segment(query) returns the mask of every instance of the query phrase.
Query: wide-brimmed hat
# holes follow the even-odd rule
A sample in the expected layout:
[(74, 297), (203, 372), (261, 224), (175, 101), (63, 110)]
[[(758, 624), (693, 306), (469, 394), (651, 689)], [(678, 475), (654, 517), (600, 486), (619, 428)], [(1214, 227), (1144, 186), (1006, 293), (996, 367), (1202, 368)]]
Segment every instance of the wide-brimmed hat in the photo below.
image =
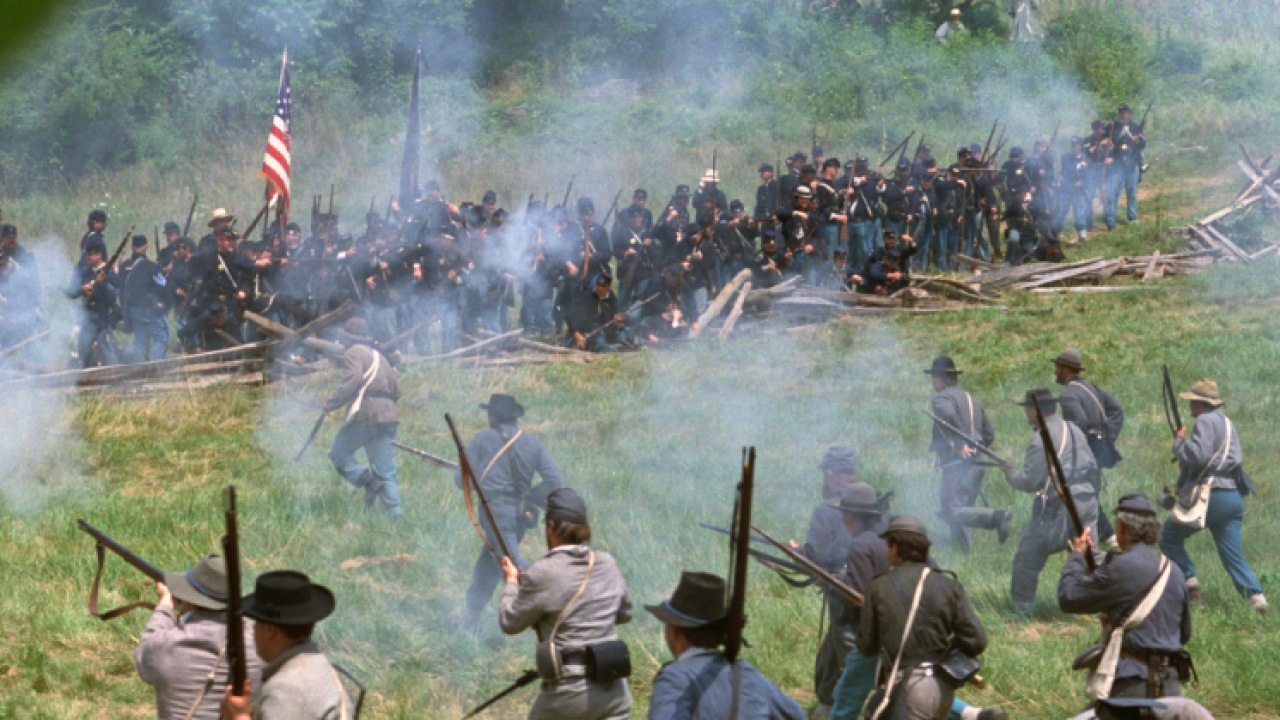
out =
[(1024, 399), (1016, 404), (1023, 407), (1032, 407), (1033, 404), (1037, 405), (1043, 410), (1048, 410), (1053, 408), (1059, 400), (1046, 388), (1036, 388), (1026, 392)]
[(1217, 383), (1213, 380), (1206, 378), (1202, 378), (1196, 382), (1188, 392), (1181, 393), (1180, 397), (1186, 400), (1203, 402), (1215, 407), (1221, 406), (1224, 402), (1220, 399)]
[(243, 614), (254, 620), (274, 625), (306, 625), (318, 622), (329, 616), (335, 609), (336, 601), (332, 592), (323, 586), (312, 583), (306, 575), (299, 571), (269, 571), (257, 578), (254, 593), (244, 597), (242, 603)]
[(949, 377), (959, 375), (963, 373), (957, 369), (952, 358), (946, 355), (940, 355), (934, 359), (930, 368), (923, 371), (925, 375)]
[(645, 609), (665, 624), (683, 628), (697, 628), (722, 620), (726, 614), (726, 584), (722, 578), (711, 573), (695, 572), (683, 572), (678, 585), (670, 598), (657, 605), (646, 605)]
[(505, 418), (518, 419), (524, 415), (525, 409), (511, 395), (494, 393), (487, 403), (482, 403), (479, 407), (493, 415)]
[(911, 516), (903, 515), (895, 515), (890, 520), (888, 524), (880, 536), (884, 537), (891, 533), (903, 533), (919, 535), (927, 540), (928, 536), (927, 528), (921, 521)]
[(235, 219), (225, 208), (217, 208), (211, 213), (211, 218), (208, 224), (209, 227), (213, 227), (214, 223), (221, 220), (225, 220), (229, 222)]
[(887, 493), (883, 496), (879, 496), (873, 487), (865, 483), (855, 482), (844, 489), (840, 498), (828, 501), (828, 505), (850, 515), (880, 515), (887, 511), (892, 493)]
[(354, 317), (347, 320), (339, 331), (338, 335), (341, 342), (348, 344), (367, 344), (373, 341), (369, 334), (367, 322), (362, 318), (358, 317)]
[(164, 582), (175, 599), (184, 601), (199, 608), (216, 611), (225, 609), (227, 597), (227, 580), (224, 559), (218, 554), (208, 554), (198, 564), (183, 572), (164, 572)]
[(1077, 349), (1071, 348), (1067, 348), (1051, 361), (1055, 364), (1078, 371), (1083, 371), (1082, 360), (1081, 354)]

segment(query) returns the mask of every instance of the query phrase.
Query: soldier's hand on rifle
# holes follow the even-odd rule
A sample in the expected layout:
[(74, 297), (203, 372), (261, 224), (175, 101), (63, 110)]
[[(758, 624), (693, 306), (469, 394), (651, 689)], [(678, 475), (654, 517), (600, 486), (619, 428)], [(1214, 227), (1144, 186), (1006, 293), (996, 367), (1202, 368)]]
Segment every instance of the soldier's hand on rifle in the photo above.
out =
[(458, 277), (458, 274), (456, 270), (451, 269), (446, 276), (449, 281), (456, 281)]
[(810, 244), (808, 244), (804, 246), (804, 252), (808, 254), (813, 252), (813, 246)]
[(92, 282), (86, 284), (81, 287), (82, 293), (87, 296), (92, 296), (93, 294), (95, 284)]
[(806, 220), (809, 218), (809, 214), (805, 212), (801, 211), (794, 211), (793, 214), (794, 216), (799, 217)]
[(575, 264), (570, 261), (566, 261), (565, 265), (569, 275), (574, 276), (578, 274), (578, 268)]
[(616, 323), (620, 323), (624, 321), (625, 317), (624, 313), (616, 313), (613, 320)]
[(681, 266), (684, 271), (690, 271), (691, 269), (691, 263), (686, 261), (681, 263)]
[(634, 248), (628, 248), (624, 253), (624, 260), (628, 260), (636, 256), (637, 252)]
[(574, 335), (575, 343), (575, 347), (580, 350), (586, 350), (586, 339), (581, 333), (575, 332)]
[(1186, 427), (1178, 427), (1173, 434), (1176, 439), (1184, 439), (1186, 434)]
[(161, 582), (156, 582), (156, 589), (158, 597), (157, 608), (163, 607), (170, 608), (174, 608), (174, 602), (171, 592), (165, 583)]
[(247, 296), (245, 291), (239, 291), (236, 295), (237, 299), (242, 300), (246, 299)]
[(1069, 544), (1072, 552), (1083, 553), (1087, 552), (1092, 547), (1091, 536), (1092, 528), (1086, 527), (1083, 533), (1078, 537), (1072, 540)]
[(960, 456), (963, 458), (967, 458), (972, 456), (977, 452), (973, 448), (965, 444), (960, 450)]
[(509, 557), (504, 556), (501, 560), (502, 569), (506, 583), (519, 585), (519, 570)]
[(799, 543), (793, 539), (788, 540), (788, 545), (794, 550), (800, 550), (801, 547)]
[(691, 256), (692, 260), (700, 262), (702, 260), (703, 256), (700, 251), (694, 251)]
[(1002, 469), (1006, 476), (1010, 473), (1014, 471), (1015, 467), (1011, 461), (1005, 460), (1002, 465)]
[(366, 280), (366, 286), (373, 290), (376, 286), (375, 279), (372, 277), (367, 277)]
[(230, 684), (225, 690), (220, 708), (220, 713), (222, 720), (252, 720), (251, 679), (246, 678), (245, 685), (245, 694), (241, 696), (233, 696)]

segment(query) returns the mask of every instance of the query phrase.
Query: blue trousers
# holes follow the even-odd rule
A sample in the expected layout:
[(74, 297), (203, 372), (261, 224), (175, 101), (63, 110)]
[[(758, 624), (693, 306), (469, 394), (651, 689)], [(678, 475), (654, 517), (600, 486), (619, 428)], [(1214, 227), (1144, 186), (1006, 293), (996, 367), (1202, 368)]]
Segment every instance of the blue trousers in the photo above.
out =
[(106, 323), (100, 324), (90, 316), (82, 313), (78, 341), (78, 355), (83, 368), (118, 364), (118, 360), (113, 331), (110, 325)]
[(936, 248), (937, 244), (933, 224), (928, 218), (921, 217), (916, 220), (912, 235), (916, 243), (917, 251), (912, 259), (913, 270), (918, 273), (927, 272), (930, 261), (937, 267)]
[(938, 260), (938, 266), (941, 271), (948, 272), (952, 269), (951, 258), (959, 249), (960, 226), (953, 221), (944, 221), (939, 224), (937, 235), (938, 250), (941, 257)]
[(1114, 228), (1116, 224), (1116, 219), (1121, 189), (1125, 192), (1127, 219), (1129, 223), (1135, 223), (1138, 217), (1137, 188), (1140, 171), (1138, 163), (1114, 162), (1107, 173), (1104, 201), (1104, 218), (1108, 228)]
[(169, 342), (168, 328), (166, 319), (160, 312), (152, 309), (134, 309), (129, 311), (129, 318), (134, 336), (133, 343), (127, 351), (129, 362), (139, 362), (163, 359), (167, 353)]
[(849, 241), (849, 261), (853, 267), (862, 269), (876, 249), (876, 225), (874, 221), (850, 222), (847, 227), (847, 233)]
[[(865, 657), (855, 649), (847, 657), (844, 671), (834, 691), (834, 701), (829, 720), (858, 720), (863, 706), (875, 688), (877, 657)], [(947, 720), (959, 720), (964, 709), (968, 708), (969, 704), (955, 697)]]
[[(377, 494), (366, 496), (366, 503), (378, 499), (391, 517), (403, 516), (396, 473), (395, 450), (391, 443), (396, 438), (398, 423), (387, 423), (349, 423), (343, 426), (336, 436), (328, 455), (335, 468), (341, 476), (355, 487), (365, 487), (366, 481), (364, 475), (367, 469), (382, 485)], [(369, 464), (367, 468), (356, 460), (355, 451), (364, 449)]]
[[(1221, 561), (1241, 595), (1248, 597), (1263, 593), (1259, 582), (1244, 556), (1242, 542), (1242, 526), (1244, 511), (1244, 501), (1237, 489), (1216, 489), (1211, 491), (1210, 501), (1207, 510), (1206, 527), (1211, 533)], [(1199, 530), (1174, 522), (1171, 518), (1165, 520), (1159, 545), (1163, 553), (1177, 563), (1188, 579), (1196, 576), (1196, 567), (1184, 546), (1185, 541)]]

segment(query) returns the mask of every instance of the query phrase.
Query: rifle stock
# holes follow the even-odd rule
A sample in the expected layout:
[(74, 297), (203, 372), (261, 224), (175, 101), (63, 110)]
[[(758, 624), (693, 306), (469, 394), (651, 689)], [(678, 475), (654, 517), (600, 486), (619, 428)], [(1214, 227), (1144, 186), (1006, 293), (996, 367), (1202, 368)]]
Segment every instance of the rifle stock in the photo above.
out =
[(95, 539), (97, 545), (109, 550), (152, 580), (158, 582), (162, 582), (164, 577), (163, 572), (141, 558), (83, 519), (78, 519), (77, 523), (80, 529)]
[(241, 596), (241, 572), (235, 487), (229, 485), (225, 490), (225, 532), (222, 542), (228, 585), (226, 616), (226, 652), (228, 657), (229, 677), (232, 694), (238, 697), (245, 696), (247, 674)]
[[(1083, 535), (1085, 529), (1079, 515), (1077, 507), (1068, 485), (1044, 417), (1038, 402), (1033, 396), (1032, 402), (1036, 415), (1039, 433), (1043, 444), (1048, 466), (1049, 479), (1068, 513), (1069, 518), (1072, 524), (1075, 538)], [(1091, 550), (1087, 549), (1083, 554), (1089, 572), (1093, 573), (1096, 569), (1094, 558)], [(1070, 432), (1064, 421), (1063, 432)]]

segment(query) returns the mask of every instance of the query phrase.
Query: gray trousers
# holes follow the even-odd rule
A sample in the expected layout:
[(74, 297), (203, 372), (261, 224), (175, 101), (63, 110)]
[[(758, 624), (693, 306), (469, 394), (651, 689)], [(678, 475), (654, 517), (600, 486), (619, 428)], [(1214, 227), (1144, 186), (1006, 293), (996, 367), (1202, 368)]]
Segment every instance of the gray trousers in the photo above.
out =
[(854, 632), (847, 626), (835, 622), (830, 604), (826, 602), (824, 610), (827, 614), (827, 629), (815, 660), (814, 677), (815, 692), (819, 705), (834, 705), (834, 691), (844, 671), (845, 660), (854, 646)]
[[(1047, 563), (1048, 558), (1054, 554), (1067, 550), (1071, 532), (1068, 528), (1065, 509), (1060, 508), (1049, 520), (1044, 513), (1029, 523), (1021, 538), (1013, 560), (1011, 584), (1011, 596), (1016, 612), (1023, 615), (1031, 615), (1034, 611), (1039, 576)], [(1098, 504), (1096, 498), (1089, 500), (1077, 493), (1075, 497), (1082, 524), (1087, 528), (1092, 528), (1092, 536), (1096, 538), (1096, 523), (1098, 512)]]
[[(484, 609), (491, 599), (494, 592), (504, 578), (499, 560), (486, 547), (482, 546), (473, 570), (472, 580), (466, 595), (467, 608), (470, 614), (477, 615)], [(527, 569), (528, 563), (520, 556), (519, 544), (524, 532), (516, 532), (517, 521), (512, 510), (496, 506), (494, 510), (504, 540), (513, 554), (516, 565), (522, 570)], [(502, 549), (484, 517), (480, 517), (480, 524), (491, 544), (497, 551)], [(476, 513), (482, 514), (482, 510), (477, 506)]]
[(544, 685), (528, 716), (530, 720), (622, 720), (629, 717), (632, 701), (627, 680), (618, 680), (606, 685), (580, 677), (563, 679), (554, 685)]
[(955, 461), (943, 467), (940, 488), (940, 515), (951, 525), (951, 537), (953, 542), (968, 549), (970, 537), (970, 528), (994, 530), (997, 526), (997, 509), (975, 507), (978, 499), (985, 471), (983, 467)]

